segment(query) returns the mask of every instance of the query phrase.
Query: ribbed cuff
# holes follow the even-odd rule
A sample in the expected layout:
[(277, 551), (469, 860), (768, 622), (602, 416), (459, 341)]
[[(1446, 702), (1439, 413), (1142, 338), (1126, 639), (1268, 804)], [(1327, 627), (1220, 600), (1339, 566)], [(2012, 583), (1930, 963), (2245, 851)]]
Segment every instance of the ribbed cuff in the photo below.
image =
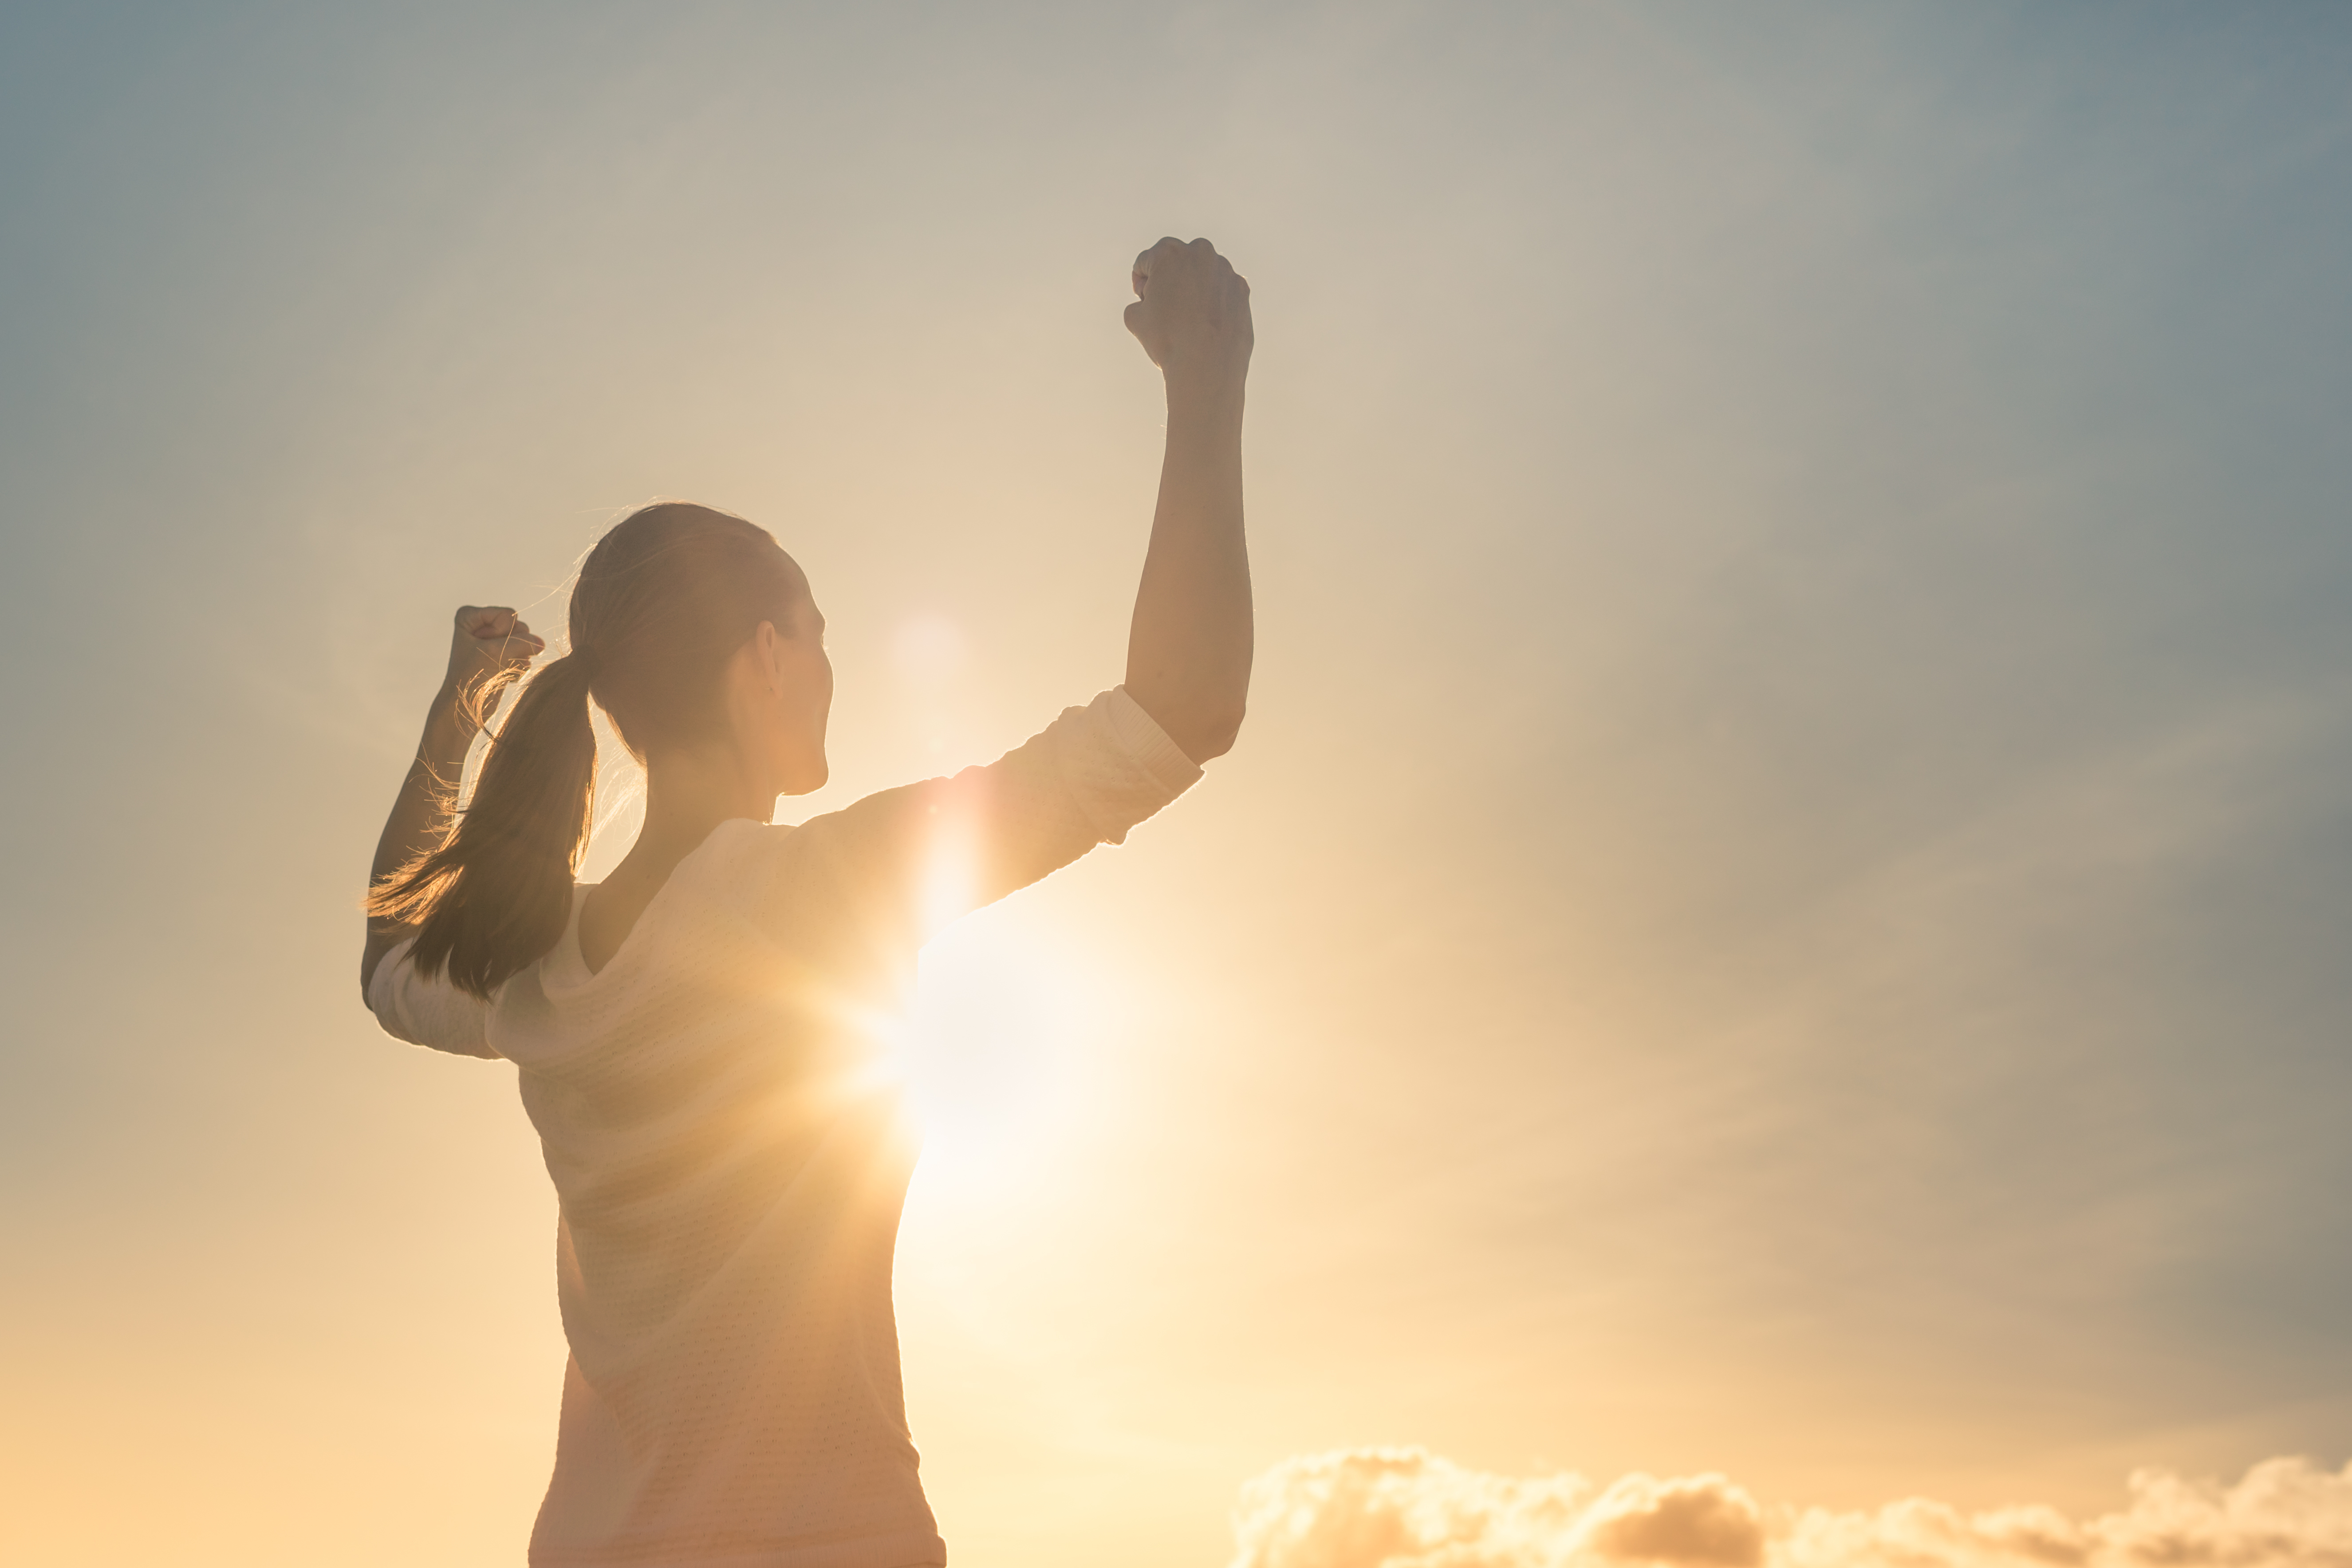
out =
[(1170, 737), (1122, 685), (1105, 695), (1104, 706), (1113, 734), (1122, 748), (1174, 797), (1200, 780), (1203, 772)]

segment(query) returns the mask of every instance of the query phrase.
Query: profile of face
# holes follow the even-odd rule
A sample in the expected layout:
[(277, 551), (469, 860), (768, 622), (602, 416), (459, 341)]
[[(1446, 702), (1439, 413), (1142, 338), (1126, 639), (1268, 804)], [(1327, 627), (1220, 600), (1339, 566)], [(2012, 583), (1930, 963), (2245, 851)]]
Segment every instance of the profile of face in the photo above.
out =
[(829, 777), (825, 736), (834, 688), (834, 673), (823, 642), (825, 624), (812, 597), (803, 597), (782, 623), (763, 620), (729, 666), (729, 710), (740, 752), (762, 790), (778, 795), (803, 795), (820, 788)]

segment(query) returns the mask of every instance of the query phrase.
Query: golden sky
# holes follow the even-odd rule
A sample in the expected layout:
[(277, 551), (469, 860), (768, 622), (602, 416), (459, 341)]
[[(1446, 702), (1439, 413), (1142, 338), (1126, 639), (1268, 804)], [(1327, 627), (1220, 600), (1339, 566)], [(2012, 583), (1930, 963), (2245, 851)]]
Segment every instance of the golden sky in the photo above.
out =
[(1261, 648), (1249, 727), (1197, 791), (1131, 838), (955, 929), (930, 951), (909, 1058), (932, 1131), (899, 1249), (899, 1302), (914, 1433), (958, 1568), (1378, 1568), (1251, 1529), (1288, 1487), (1329, 1527), (1391, 1502), (1510, 1563), (1617, 1552), (1665, 1498), (1802, 1564), (1859, 1564), (1929, 1528), (1881, 1504), (2033, 1505), (2116, 1563), (2149, 1540), (2134, 1468), (2234, 1481), (2265, 1459), (2261, 1506), (2345, 1533), (2352, 1444), (2352, 630), (2349, 15), (2322, 6), (1516, 5), (129, 7), (0, 19), (0, 613), (9, 744), (0, 1155), (0, 1559), (42, 1564), (513, 1563), (545, 1480), (562, 1354), (551, 1287), (552, 1200), (506, 1067), (436, 1058), (382, 1037), (356, 999), (356, 896), (459, 602), (509, 603), (554, 627), (570, 564), (609, 521), (656, 495), (730, 507), (772, 528), (811, 574), (839, 668), (831, 785), (784, 819), (996, 753), (1117, 679), (1159, 460), (1155, 381), (1118, 321), (1132, 253), (1164, 233), (1212, 236), (1252, 279), (1259, 327), (1247, 450)]

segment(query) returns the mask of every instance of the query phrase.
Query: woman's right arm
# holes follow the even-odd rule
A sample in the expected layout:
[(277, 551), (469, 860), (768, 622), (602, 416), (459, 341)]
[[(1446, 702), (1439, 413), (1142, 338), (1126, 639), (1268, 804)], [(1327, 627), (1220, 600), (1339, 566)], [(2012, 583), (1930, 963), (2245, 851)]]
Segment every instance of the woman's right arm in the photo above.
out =
[[(465, 605), (456, 612), (445, 681), (432, 700), (416, 752), (383, 828), (371, 870), (370, 886), (375, 886), (439, 845), (447, 826), (447, 815), (471, 742), (504, 686), (516, 679), (545, 645), (509, 607)], [(359, 981), (363, 1001), (380, 960), (409, 934), (408, 927), (373, 917), (368, 920)]]

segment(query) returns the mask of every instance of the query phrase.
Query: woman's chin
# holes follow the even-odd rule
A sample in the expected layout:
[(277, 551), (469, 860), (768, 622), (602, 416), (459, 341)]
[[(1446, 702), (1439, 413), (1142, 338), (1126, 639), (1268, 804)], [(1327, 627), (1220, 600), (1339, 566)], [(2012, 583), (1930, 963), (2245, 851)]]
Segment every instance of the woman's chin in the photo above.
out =
[(813, 793), (824, 786), (829, 780), (829, 764), (821, 758), (813, 767), (797, 770), (788, 780), (780, 793), (785, 795), (803, 795)]

